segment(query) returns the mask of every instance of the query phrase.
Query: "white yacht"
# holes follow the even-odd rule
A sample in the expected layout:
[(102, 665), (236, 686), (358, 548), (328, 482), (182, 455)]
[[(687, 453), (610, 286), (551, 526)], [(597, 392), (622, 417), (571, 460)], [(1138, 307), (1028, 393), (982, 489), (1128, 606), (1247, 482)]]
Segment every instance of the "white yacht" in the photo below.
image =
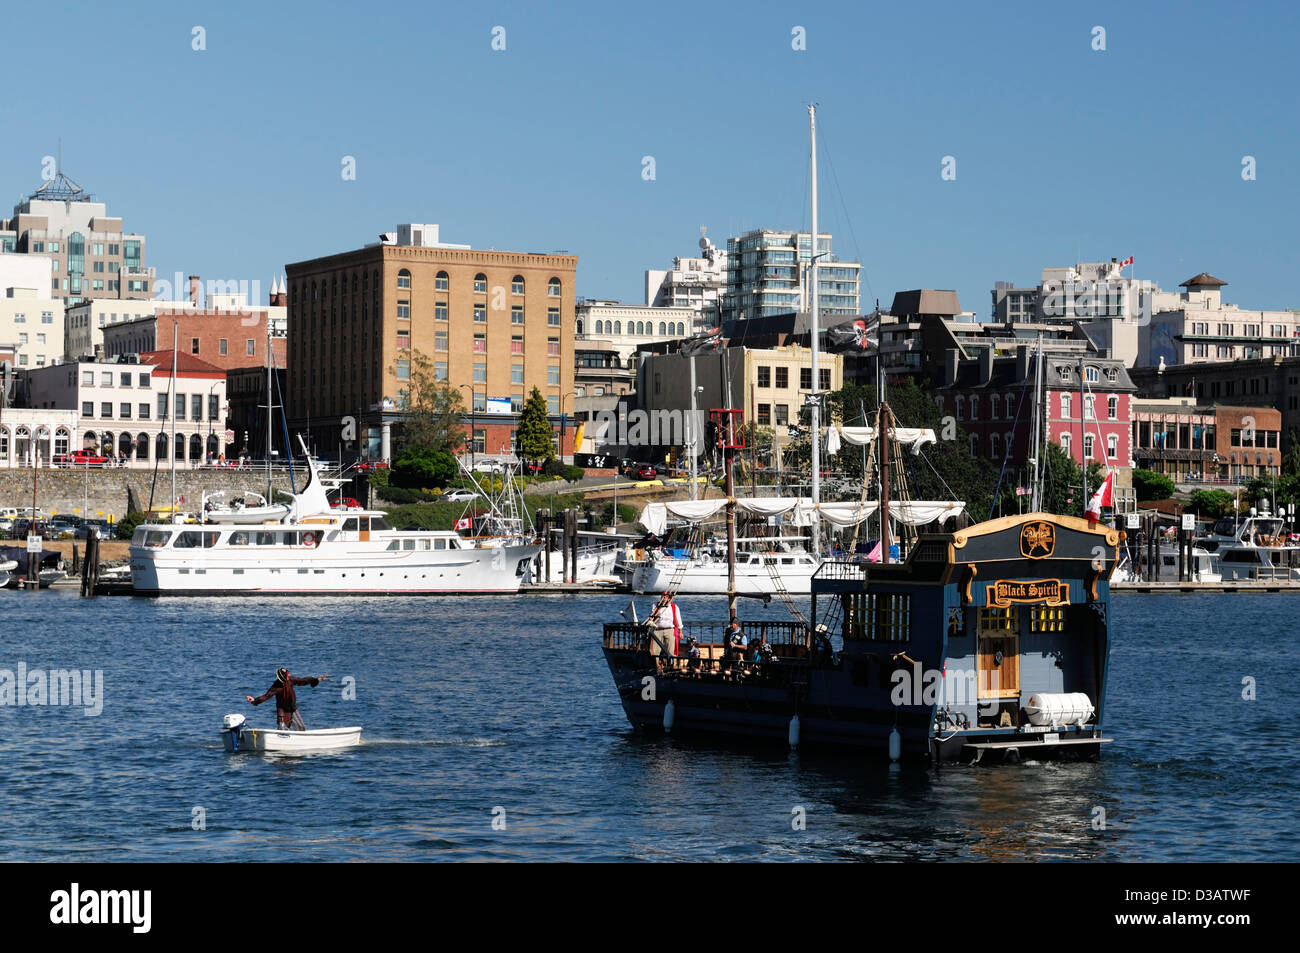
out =
[(1247, 579), (1254, 580), (1300, 580), (1300, 547), (1288, 537), (1284, 520), (1265, 511), (1260, 513), (1253, 509), (1248, 516), (1223, 518), (1217, 521), (1209, 534), (1195, 542), (1210, 553), (1223, 580)]
[(407, 531), (392, 529), (381, 510), (332, 507), (313, 461), (309, 461), (309, 478), (301, 493), (294, 494), (285, 516), (250, 526), (241, 513), (223, 521), (221, 511), (210, 512), (206, 523), (142, 524), (136, 528), (129, 549), (134, 592), (145, 595), (221, 595), (225, 594), (350, 595), (517, 592), (531, 559), (540, 551), (539, 545), (513, 542), (481, 547), (451, 531)]
[[(703, 550), (695, 554), (675, 556), (662, 551), (652, 551), (632, 568), (631, 587), (636, 593), (657, 593), (668, 590), (683, 594), (723, 594), (728, 591), (729, 569), (726, 555)], [(782, 546), (770, 551), (737, 552), (735, 564), (735, 586), (738, 593), (750, 595), (770, 594), (782, 587), (790, 594), (810, 594), (813, 575), (822, 563), (809, 552)]]

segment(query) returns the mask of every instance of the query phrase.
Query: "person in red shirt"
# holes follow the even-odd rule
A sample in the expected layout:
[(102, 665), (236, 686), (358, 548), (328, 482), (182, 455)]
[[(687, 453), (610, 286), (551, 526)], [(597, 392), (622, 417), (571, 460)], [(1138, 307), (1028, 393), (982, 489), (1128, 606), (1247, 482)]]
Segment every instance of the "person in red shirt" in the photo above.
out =
[(318, 683), (328, 678), (328, 672), (320, 677), (292, 677), (287, 668), (283, 667), (276, 672), (277, 678), (267, 692), (257, 698), (246, 694), (246, 700), (256, 706), (275, 696), (276, 701), (277, 715), (277, 726), (282, 729), (301, 731), (306, 729), (296, 704), (295, 685), (309, 685), (315, 688)]

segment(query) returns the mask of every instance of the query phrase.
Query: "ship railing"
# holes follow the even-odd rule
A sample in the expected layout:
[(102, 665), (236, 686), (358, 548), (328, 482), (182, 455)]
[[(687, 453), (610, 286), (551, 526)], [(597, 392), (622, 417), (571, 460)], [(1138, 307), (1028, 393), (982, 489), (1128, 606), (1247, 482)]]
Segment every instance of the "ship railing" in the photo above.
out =
[[(746, 641), (759, 635), (779, 656), (788, 647), (806, 652), (811, 644), (810, 632), (806, 624), (796, 621), (757, 620), (747, 623), (742, 620), (741, 625)], [(607, 623), (603, 628), (603, 642), (606, 648), (648, 650), (653, 629), (643, 621)], [(680, 643), (683, 654), (688, 639), (693, 639), (703, 654), (706, 649), (717, 649), (719, 656), (726, 641), (727, 622), (697, 622), (683, 624)]]
[(835, 560), (829, 559), (824, 561), (814, 574), (814, 579), (827, 580), (861, 581), (866, 578), (868, 563), (851, 560)]

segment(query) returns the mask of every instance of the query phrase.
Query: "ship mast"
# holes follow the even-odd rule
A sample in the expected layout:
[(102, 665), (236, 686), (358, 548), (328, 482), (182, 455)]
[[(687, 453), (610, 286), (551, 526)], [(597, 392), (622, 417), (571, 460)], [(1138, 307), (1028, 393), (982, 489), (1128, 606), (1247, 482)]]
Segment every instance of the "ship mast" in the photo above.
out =
[(879, 418), (879, 445), (881, 457), (880, 470), (880, 514), (881, 536), (881, 565), (890, 563), (889, 496), (889, 454), (890, 412), (887, 404), (882, 403)]
[[(810, 149), (811, 165), (811, 227), (809, 283), (810, 287), (811, 393), (809, 398), (811, 434), (811, 496), (814, 507), (820, 502), (820, 424), (819, 327), (818, 244), (818, 200), (816, 138), (816, 105), (812, 104), (807, 107), (809, 114)], [(813, 555), (819, 557), (821, 552), (820, 526), (815, 526), (813, 533)]]
[(1035, 359), (1032, 438), (1031, 458), (1033, 467), (1031, 489), (1031, 512), (1040, 512), (1042, 503), (1041, 498), (1040, 455), (1042, 444), (1042, 425), (1041, 386), (1043, 366), (1042, 346), (1043, 340), (1041, 331), (1039, 332), (1037, 354)]

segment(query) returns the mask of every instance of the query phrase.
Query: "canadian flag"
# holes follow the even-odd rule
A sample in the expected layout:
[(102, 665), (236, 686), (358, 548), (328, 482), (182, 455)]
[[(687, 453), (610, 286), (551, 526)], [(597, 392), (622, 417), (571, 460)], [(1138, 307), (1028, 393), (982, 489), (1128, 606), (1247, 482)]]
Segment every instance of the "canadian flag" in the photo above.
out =
[(1090, 522), (1100, 521), (1102, 507), (1112, 506), (1114, 475), (1115, 471), (1111, 470), (1097, 491), (1092, 497), (1085, 511), (1085, 515)]
[(471, 517), (465, 517), (458, 520), (455, 524), (455, 530), (471, 530)]
[(1120, 267), (1123, 267), (1133, 265), (1134, 261), (1133, 255), (1120, 262)]

